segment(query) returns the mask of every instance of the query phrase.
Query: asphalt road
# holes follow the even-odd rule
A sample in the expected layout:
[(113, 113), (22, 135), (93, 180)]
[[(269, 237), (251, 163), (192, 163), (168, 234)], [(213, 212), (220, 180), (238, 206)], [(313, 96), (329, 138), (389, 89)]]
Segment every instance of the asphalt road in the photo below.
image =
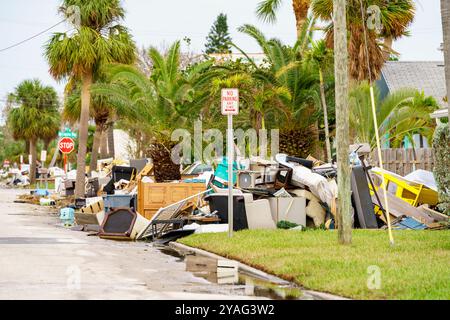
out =
[(83, 232), (72, 231), (61, 226), (56, 213), (50, 214), (48, 208), (25, 204), (13, 203), (17, 195), (24, 190), (0, 189), (0, 299), (226, 299), (255, 298), (246, 296), (238, 295), (228, 287), (216, 285), (185, 271), (185, 264), (174, 257), (164, 254), (149, 244), (140, 242), (119, 242), (101, 239)]

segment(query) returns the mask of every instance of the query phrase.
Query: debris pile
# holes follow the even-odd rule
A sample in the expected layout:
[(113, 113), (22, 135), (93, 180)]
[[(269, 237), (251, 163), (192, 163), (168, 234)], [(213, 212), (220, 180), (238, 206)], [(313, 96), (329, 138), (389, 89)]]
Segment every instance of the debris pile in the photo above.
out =
[[(337, 163), (324, 163), (311, 157), (304, 159), (278, 153), (272, 160), (254, 158), (233, 161), (233, 180), (228, 182), (228, 159), (223, 157), (214, 166), (196, 162), (181, 172), (181, 180), (156, 182), (152, 163), (144, 159), (127, 162), (113, 159), (99, 160), (97, 169), (85, 181), (86, 197), (75, 199), (73, 195), (75, 187), (75, 172), (71, 171), (55, 180), (55, 193), (40, 189), (34, 190), (32, 194), (20, 196), (18, 201), (59, 207), (62, 224), (66, 226), (77, 226), (76, 230), (95, 231), (101, 238), (121, 240), (149, 240), (165, 243), (193, 233), (224, 232), (228, 229), (228, 184), (233, 184), (233, 231), (248, 229), (284, 229), (303, 230), (310, 228), (337, 229)], [(354, 151), (351, 158), (352, 174), (351, 178), (353, 221), (354, 228), (373, 229), (384, 229), (387, 223), (383, 188), (383, 180), (388, 192), (389, 211), (394, 229), (435, 229), (448, 228), (450, 218), (432, 209), (438, 203), (436, 187), (431, 173), (421, 170), (404, 177), (369, 165), (365, 158)]]

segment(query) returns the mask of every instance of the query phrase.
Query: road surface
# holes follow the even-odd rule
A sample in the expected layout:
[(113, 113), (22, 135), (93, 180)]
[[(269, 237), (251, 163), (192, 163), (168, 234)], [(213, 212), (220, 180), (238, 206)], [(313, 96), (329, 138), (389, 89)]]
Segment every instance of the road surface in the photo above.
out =
[(185, 264), (174, 257), (164, 254), (149, 244), (141, 242), (120, 242), (101, 239), (84, 232), (72, 231), (61, 226), (56, 213), (50, 214), (48, 208), (27, 204), (13, 203), (17, 195), (26, 191), (0, 188), (0, 299), (219, 299), (254, 298), (237, 294), (228, 287), (216, 285), (185, 271)]

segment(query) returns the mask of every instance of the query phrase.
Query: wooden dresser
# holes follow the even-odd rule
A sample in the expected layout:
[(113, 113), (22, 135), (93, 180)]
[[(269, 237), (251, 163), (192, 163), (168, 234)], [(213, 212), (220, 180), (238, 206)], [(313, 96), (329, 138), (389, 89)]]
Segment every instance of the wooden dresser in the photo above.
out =
[(153, 215), (157, 212), (159, 208), (164, 207), (206, 190), (205, 183), (145, 183), (141, 181), (138, 185), (138, 207), (137, 211), (143, 216), (148, 219), (151, 219)]

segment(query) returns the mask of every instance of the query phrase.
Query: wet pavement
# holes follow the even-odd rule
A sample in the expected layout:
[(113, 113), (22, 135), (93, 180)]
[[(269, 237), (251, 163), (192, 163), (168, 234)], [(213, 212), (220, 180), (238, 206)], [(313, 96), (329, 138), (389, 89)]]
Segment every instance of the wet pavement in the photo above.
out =
[(14, 203), (16, 196), (26, 191), (11, 189), (0, 189), (0, 289), (0, 299), (266, 299), (311, 299), (312, 297), (304, 294), (300, 288), (270, 283), (239, 272), (235, 267), (224, 262), (191, 255), (184, 256), (170, 248), (154, 247), (151, 243), (139, 242), (124, 242), (101, 239), (88, 233), (70, 230), (62, 226), (54, 209), (27, 204)]

